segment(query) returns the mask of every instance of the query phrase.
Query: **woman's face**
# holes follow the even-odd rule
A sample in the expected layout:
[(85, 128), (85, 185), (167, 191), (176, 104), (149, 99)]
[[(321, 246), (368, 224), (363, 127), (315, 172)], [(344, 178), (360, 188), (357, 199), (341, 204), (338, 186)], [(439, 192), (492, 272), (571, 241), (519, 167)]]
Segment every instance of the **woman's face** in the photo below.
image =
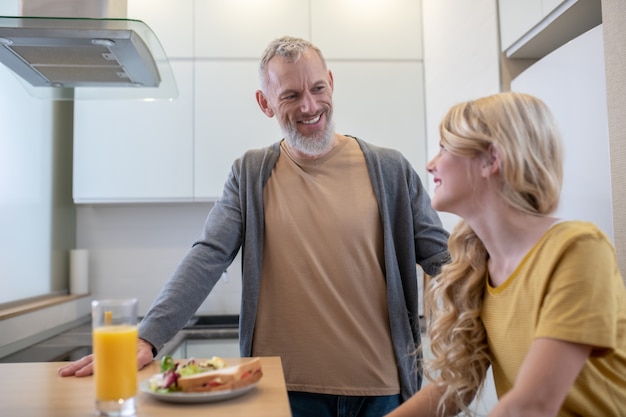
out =
[(440, 144), (440, 151), (427, 165), (428, 172), (433, 175), (435, 186), (431, 204), (435, 210), (452, 213), (462, 216), (475, 205), (479, 198), (479, 184), (481, 159), (476, 157), (463, 157), (455, 155), (448, 151), (444, 145)]

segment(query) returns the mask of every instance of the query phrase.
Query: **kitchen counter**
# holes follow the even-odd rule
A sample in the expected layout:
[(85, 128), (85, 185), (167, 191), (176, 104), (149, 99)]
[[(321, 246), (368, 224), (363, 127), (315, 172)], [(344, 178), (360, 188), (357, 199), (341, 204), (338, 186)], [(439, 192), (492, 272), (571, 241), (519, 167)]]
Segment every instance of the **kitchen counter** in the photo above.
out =
[[(71, 361), (77, 360), (92, 352), (91, 318), (87, 316), (83, 320), (82, 324), (21, 350), (0, 358), (0, 363), (33, 362), (48, 362)], [(187, 340), (193, 340), (238, 339), (238, 331), (239, 315), (215, 315), (211, 316), (193, 316), (182, 330), (178, 333), (160, 349), (157, 360), (166, 355), (172, 355), (180, 344)], [(221, 355), (230, 357), (231, 355)]]
[[(6, 379), (0, 394), (0, 408), (2, 416), (39, 417), (85, 417), (94, 415), (94, 395), (93, 378), (59, 377), (56, 372), (66, 362), (39, 362), (37, 363), (10, 363), (0, 364), (0, 373)], [(211, 416), (216, 417), (247, 417), (252, 416), (265, 417), (291, 417), (281, 361), (279, 357), (262, 357), (262, 367), (264, 375), (255, 388), (239, 397), (217, 402), (198, 404), (177, 404), (158, 401), (143, 392), (138, 392), (137, 401), (137, 417), (169, 417), (183, 414), (187, 417)], [(159, 371), (159, 362), (155, 361), (150, 365), (139, 372), (138, 380), (140, 383)], [(240, 358), (227, 359), (227, 363), (236, 363)]]
[(79, 359), (88, 354), (92, 353), (91, 321), (90, 317), (84, 317), (83, 323), (61, 333), (18, 351), (0, 358), (0, 363), (35, 362), (54, 362), (71, 361)]

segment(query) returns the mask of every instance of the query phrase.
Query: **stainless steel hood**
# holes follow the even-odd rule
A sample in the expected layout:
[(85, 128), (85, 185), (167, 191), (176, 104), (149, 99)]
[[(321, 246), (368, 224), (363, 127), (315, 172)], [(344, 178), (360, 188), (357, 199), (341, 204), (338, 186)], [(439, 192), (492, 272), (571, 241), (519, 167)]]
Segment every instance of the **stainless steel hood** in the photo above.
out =
[[(126, 13), (126, 0), (22, 0), (22, 16), (0, 16), (0, 61), (21, 78), (28, 91), (34, 96), (56, 100), (119, 98), (153, 99), (177, 97), (176, 83), (166, 55), (156, 36), (143, 21), (116, 17), (101, 17), (102, 13), (109, 16), (114, 8), (116, 16)], [(36, 12), (38, 16), (25, 15)], [(65, 16), (57, 16), (60, 12)]]

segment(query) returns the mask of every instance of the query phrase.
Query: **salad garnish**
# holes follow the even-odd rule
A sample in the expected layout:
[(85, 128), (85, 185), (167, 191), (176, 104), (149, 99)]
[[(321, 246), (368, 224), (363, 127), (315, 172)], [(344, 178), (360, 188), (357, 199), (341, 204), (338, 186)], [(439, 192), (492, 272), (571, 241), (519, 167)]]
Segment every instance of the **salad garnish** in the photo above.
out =
[(202, 361), (192, 358), (185, 363), (177, 362), (170, 355), (162, 357), (160, 368), (161, 372), (153, 376), (149, 381), (149, 389), (154, 392), (163, 393), (177, 392), (182, 390), (177, 383), (179, 378), (226, 367), (226, 363), (222, 358), (214, 356), (211, 359)]

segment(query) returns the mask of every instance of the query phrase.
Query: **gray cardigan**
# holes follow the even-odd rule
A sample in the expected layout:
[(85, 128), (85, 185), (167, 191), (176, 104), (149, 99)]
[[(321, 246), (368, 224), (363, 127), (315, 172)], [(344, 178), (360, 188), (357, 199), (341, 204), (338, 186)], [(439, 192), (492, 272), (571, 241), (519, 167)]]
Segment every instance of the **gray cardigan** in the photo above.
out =
[[(242, 299), (240, 317), (240, 352), (242, 357), (251, 356), (262, 266), (264, 222), (263, 189), (279, 156), (280, 141), (266, 148), (248, 151), (234, 163), (221, 197), (208, 214), (201, 237), (192, 247), (168, 281), (140, 324), (139, 337), (148, 341), (158, 349), (178, 332), (195, 312), (242, 248)], [(448, 262), (447, 240), (448, 234), (443, 228), (437, 213), (431, 208), (430, 199), (418, 176), (409, 163), (398, 151), (378, 147), (356, 139), (363, 151), (371, 180), (378, 203), (383, 226), (385, 266), (391, 333), (399, 371), (402, 397), (406, 400), (421, 387), (421, 374), (417, 371), (416, 358), (412, 353), (420, 341), (418, 305), (417, 263), (430, 275), (437, 275), (442, 264)]]

